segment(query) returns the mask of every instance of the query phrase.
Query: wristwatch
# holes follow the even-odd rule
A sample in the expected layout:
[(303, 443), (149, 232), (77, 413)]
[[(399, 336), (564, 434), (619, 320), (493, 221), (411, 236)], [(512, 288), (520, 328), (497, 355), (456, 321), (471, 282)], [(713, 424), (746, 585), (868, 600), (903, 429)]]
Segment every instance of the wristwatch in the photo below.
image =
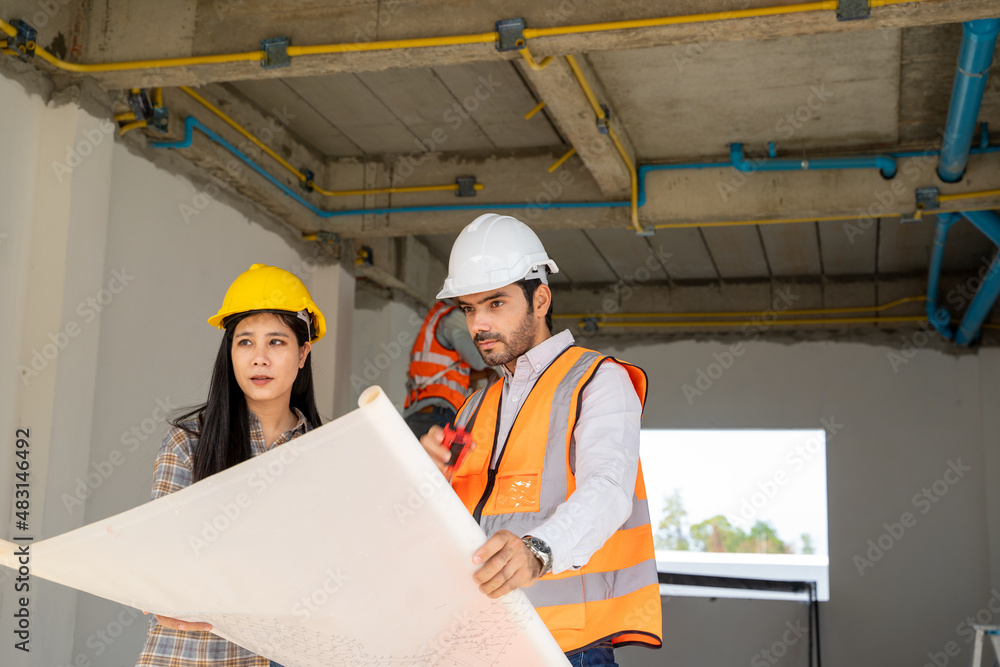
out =
[(522, 537), (522, 541), (532, 554), (538, 559), (542, 566), (539, 576), (543, 576), (552, 570), (552, 555), (551, 548), (541, 539), (528, 535)]

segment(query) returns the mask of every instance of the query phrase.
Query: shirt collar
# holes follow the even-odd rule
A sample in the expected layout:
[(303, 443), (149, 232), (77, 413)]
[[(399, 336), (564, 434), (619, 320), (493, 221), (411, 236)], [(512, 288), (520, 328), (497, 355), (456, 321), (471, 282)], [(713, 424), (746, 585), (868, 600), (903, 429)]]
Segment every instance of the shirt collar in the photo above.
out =
[[(292, 406), (292, 410), (296, 415), (298, 420), (294, 427), (284, 432), (277, 440), (283, 443), (291, 439), (295, 436), (309, 432), (314, 426), (309, 423), (304, 414), (298, 407)], [(262, 449), (266, 449), (269, 443), (263, 442), (263, 433), (258, 416), (252, 411), (248, 410), (250, 418), (251, 428), (251, 439), (256, 441)]]
[[(523, 354), (515, 361), (515, 369), (524, 368), (530, 372), (538, 373), (545, 369), (553, 360), (567, 348), (576, 342), (570, 330), (566, 329), (540, 343)], [(500, 365), (505, 377), (509, 380), (513, 378), (513, 374), (508, 369), (506, 365)]]

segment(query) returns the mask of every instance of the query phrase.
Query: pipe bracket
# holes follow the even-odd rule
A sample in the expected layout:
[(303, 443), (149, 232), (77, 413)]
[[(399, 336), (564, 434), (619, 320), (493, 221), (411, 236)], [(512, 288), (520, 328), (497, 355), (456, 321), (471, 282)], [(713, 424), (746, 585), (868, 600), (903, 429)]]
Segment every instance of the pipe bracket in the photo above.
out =
[(146, 122), (145, 126), (161, 132), (166, 132), (168, 128), (169, 114), (168, 109), (163, 106), (156, 106), (150, 97), (148, 89), (139, 89), (128, 94), (127, 102), (130, 110), (134, 116), (134, 122)]
[(476, 176), (469, 176), (467, 177), (456, 177), (456, 183), (458, 187), (456, 191), (456, 196), (461, 197), (472, 197), (476, 196), (476, 191), (475, 187), (476, 183)]
[(308, 192), (313, 192), (315, 189), (315, 182), (314, 184), (315, 175), (313, 171), (306, 169), (301, 169), (302, 173), (305, 177), (305, 179), (300, 181), (300, 187)]
[(262, 69), (271, 69), (288, 67), (292, 64), (288, 52), (290, 41), (288, 37), (278, 37), (276, 38), (266, 38), (261, 40), (261, 47), (262, 51), (261, 62)]
[(17, 34), (7, 39), (7, 48), (17, 52), (20, 57), (25, 59), (34, 57), (37, 40), (37, 31), (29, 24), (20, 19), (11, 21), (11, 26), (17, 30)]
[(934, 210), (940, 208), (939, 199), (939, 190), (935, 187), (924, 187), (922, 188), (917, 188), (915, 192), (916, 207), (918, 211), (929, 210)]
[(600, 107), (603, 112), (603, 117), (597, 118), (597, 127), (599, 134), (608, 135), (610, 130), (610, 108), (605, 104), (601, 104)]
[(526, 24), (524, 18), (513, 18), (496, 21), (495, 26), (497, 34), (496, 49), (501, 52), (514, 51), (525, 48), (526, 43), (524, 35), (524, 31)]
[(844, 21), (866, 19), (870, 18), (870, 9), (868, 0), (839, 0), (837, 8), (837, 17), (838, 21)]

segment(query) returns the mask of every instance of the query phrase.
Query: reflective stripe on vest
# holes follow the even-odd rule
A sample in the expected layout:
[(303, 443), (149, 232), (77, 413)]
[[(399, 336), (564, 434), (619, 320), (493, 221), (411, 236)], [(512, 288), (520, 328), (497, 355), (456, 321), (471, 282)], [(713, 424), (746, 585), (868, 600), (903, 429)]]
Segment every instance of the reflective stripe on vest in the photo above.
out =
[[(576, 489), (574, 428), (579, 417), (583, 391), (602, 363), (618, 363), (627, 371), (641, 402), (645, 403), (646, 375), (635, 366), (574, 346), (561, 353), (542, 374), (523, 401), (495, 470), (489, 469), (494, 450), (503, 444), (497, 442), (502, 381), (472, 395), (460, 412), (455, 423), (471, 427), (473, 440), (481, 445), (467, 455), (461, 467), (453, 474), (452, 487), (489, 536), (504, 528), (519, 536), (528, 534), (552, 516)], [(660, 600), (648, 507), (640, 462), (633, 495), (631, 515), (582, 569), (546, 575), (524, 591), (564, 651), (576, 650), (605, 640), (616, 646), (634, 643), (660, 647), (662, 627)]]
[(427, 398), (436, 397), (442, 398), (451, 404), (457, 410), (465, 400), (470, 386), (470, 367), (463, 362), (458, 352), (444, 347), (436, 338), (436, 332), (439, 322), (456, 307), (440, 301), (431, 308), (417, 336), (411, 351), (408, 378), (408, 389), (404, 407), (408, 407), (414, 403)]

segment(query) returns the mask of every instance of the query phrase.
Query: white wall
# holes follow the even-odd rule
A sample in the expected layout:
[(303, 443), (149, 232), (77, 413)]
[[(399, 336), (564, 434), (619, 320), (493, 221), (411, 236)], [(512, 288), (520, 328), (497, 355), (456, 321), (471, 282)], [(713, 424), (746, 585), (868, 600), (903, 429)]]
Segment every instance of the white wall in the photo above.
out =
[[(328, 320), (329, 334), (316, 345), (317, 397), (321, 414), (330, 419), (347, 397), (338, 394), (333, 369), (349, 363), (354, 278), (338, 267), (321, 267), (269, 231), (223, 203), (207, 199), (187, 181), (163, 172), (114, 141), (114, 128), (71, 105), (53, 109), (0, 76), (0, 201), (0, 268), (4, 354), (0, 356), (0, 422), (5, 439), (0, 451), (0, 515), (12, 518), (15, 427), (31, 427), (32, 534), (39, 540), (121, 512), (149, 499), (155, 454), (166, 430), (165, 417), (176, 408), (203, 401), (221, 334), (205, 322), (218, 309), (229, 283), (253, 263), (273, 264), (291, 270), (305, 280)], [(36, 579), (32, 583), (32, 653), (14, 651), (9, 629), (15, 608), (14, 579), (0, 573), (1, 665), (30, 667), (120, 667), (134, 664), (145, 637), (145, 618), (129, 608)], [(45, 351), (51, 334), (66, 344), (25, 382), (18, 379), (17, 366), (31, 367), (33, 350)], [(60, 168), (74, 152), (83, 157), (68, 172)], [(8, 540), (17, 532), (11, 524), (0, 537)], [(183, 205), (199, 212), (184, 219)], [(60, 338), (70, 324), (79, 331)]]
[(411, 304), (386, 299), (371, 291), (358, 289), (355, 302), (351, 378), (350, 376), (352, 404), (356, 407), (357, 399), (365, 388), (372, 385), (379, 385), (397, 408), (402, 411), (405, 398), (405, 385), (411, 348), (427, 310), (417, 311)]

